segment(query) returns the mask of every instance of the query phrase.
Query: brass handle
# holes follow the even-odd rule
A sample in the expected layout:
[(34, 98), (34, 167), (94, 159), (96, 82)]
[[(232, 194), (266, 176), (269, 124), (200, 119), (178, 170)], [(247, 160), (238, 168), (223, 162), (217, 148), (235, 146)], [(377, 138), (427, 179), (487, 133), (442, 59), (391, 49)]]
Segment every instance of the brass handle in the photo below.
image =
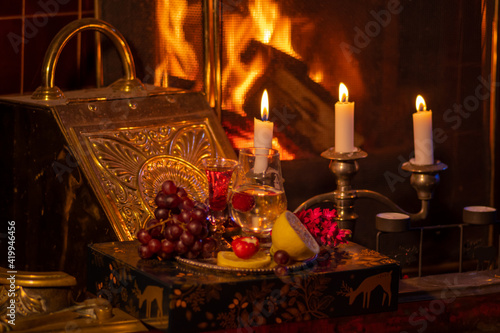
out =
[(42, 84), (33, 94), (31, 98), (39, 100), (55, 100), (64, 98), (62, 91), (54, 85), (55, 68), (59, 57), (63, 48), (74, 35), (85, 30), (96, 30), (106, 35), (114, 44), (122, 61), (125, 77), (112, 84), (114, 89), (126, 92), (144, 90), (144, 86), (136, 77), (135, 66), (129, 46), (123, 36), (112, 26), (104, 21), (92, 18), (86, 18), (71, 22), (67, 25), (55, 36), (45, 54), (42, 69)]

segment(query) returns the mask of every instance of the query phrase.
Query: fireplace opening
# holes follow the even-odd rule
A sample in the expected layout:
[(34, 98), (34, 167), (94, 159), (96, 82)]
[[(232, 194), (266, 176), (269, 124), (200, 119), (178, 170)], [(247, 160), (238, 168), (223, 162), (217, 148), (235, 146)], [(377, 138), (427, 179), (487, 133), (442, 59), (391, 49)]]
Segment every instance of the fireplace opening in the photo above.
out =
[[(360, 161), (360, 169), (354, 180), (354, 187), (376, 191), (388, 197), (406, 210), (416, 212), (421, 208), (408, 174), (400, 166), (414, 156), (412, 120), (416, 95), (423, 95), (433, 116), (435, 158), (447, 164), (450, 168), (443, 173), (431, 203), (430, 216), (418, 226), (462, 223), (462, 208), (472, 205), (496, 205), (497, 201), (494, 173), (497, 168), (494, 162), (496, 137), (494, 111), (498, 103), (497, 93), (490, 89), (495, 82), (497, 46), (492, 45), (494, 31), (492, 5), (488, 2), (457, 1), (452, 3), (400, 0), (326, 1), (227, 0), (221, 1), (186, 0), (134, 1), (101, 0), (97, 8), (98, 16), (116, 26), (129, 42), (137, 64), (138, 77), (144, 82), (161, 86), (203, 92), (220, 118), (227, 135), (235, 149), (251, 146), (253, 142), (253, 118), (260, 118), (260, 99), (265, 88), (269, 92), (270, 119), (275, 124), (273, 146), (281, 153), (286, 190), (290, 211), (312, 196), (335, 190), (335, 179), (328, 168), (329, 161), (319, 155), (334, 144), (334, 106), (338, 98), (339, 82), (345, 83), (349, 89), (349, 100), (355, 102), (354, 144), (368, 153), (368, 157)], [(427, 249), (429, 272), (456, 270), (460, 249), (455, 246), (458, 236), (455, 230), (433, 231), (422, 247), (429, 249), (442, 248), (444, 255), (438, 259)], [(354, 240), (370, 248), (376, 248), (375, 214), (388, 210), (385, 206), (369, 200), (358, 200), (355, 205), (358, 216)], [(414, 234), (406, 233), (384, 243), (392, 245), (382, 250), (400, 260), (408, 272), (415, 272), (418, 243)], [(465, 231), (466, 256), (476, 247), (498, 247), (498, 230), (487, 229)], [(102, 42), (103, 84), (112, 82), (120, 72), (113, 49)]]

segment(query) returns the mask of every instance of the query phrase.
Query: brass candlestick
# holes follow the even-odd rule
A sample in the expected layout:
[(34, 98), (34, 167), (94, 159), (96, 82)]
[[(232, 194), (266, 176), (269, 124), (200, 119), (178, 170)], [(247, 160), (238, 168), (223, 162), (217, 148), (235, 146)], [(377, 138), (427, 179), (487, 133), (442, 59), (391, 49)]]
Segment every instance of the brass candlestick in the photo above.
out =
[[(300, 205), (295, 211), (299, 211), (305, 209), (322, 202), (333, 202), (337, 213), (337, 222), (340, 228), (354, 230), (354, 226), (358, 216), (354, 211), (354, 203), (357, 198), (367, 198), (376, 200), (388, 206), (392, 211), (407, 214), (411, 221), (417, 221), (425, 219), (428, 215), (429, 201), (432, 199), (434, 187), (439, 183), (439, 172), (447, 169), (447, 165), (439, 161), (431, 165), (414, 165), (412, 161), (404, 163), (402, 167), (405, 171), (409, 171), (412, 173), (410, 182), (417, 192), (418, 199), (421, 200), (422, 204), (420, 211), (416, 213), (409, 213), (400, 207), (387, 197), (377, 192), (369, 190), (356, 190), (352, 188), (352, 179), (359, 169), (357, 160), (367, 157), (367, 153), (358, 148), (354, 151), (349, 153), (340, 153), (335, 151), (334, 147), (332, 147), (322, 153), (321, 156), (330, 160), (329, 168), (334, 174), (336, 178), (337, 188), (335, 191), (322, 194), (312, 197)], [(392, 228), (401, 229), (401, 226), (392, 224), (385, 226), (386, 231), (390, 231)]]

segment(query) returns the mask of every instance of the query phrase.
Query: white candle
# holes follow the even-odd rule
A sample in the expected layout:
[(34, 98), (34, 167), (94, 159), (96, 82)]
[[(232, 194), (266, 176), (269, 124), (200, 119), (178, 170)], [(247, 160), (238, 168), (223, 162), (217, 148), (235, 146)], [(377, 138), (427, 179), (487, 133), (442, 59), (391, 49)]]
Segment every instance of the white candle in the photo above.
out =
[(422, 96), (418, 95), (416, 101), (416, 106), (417, 112), (413, 114), (414, 147), (415, 153), (414, 164), (419, 165), (429, 165), (434, 164), (433, 142), (432, 125), (432, 111), (426, 109), (425, 101)]
[[(265, 148), (269, 149), (272, 148), (273, 130), (274, 122), (268, 121), (269, 115), (269, 103), (267, 90), (264, 90), (261, 102), (261, 120), (254, 117), (254, 148)], [(260, 156), (256, 156), (254, 171), (256, 173), (260, 173), (264, 172), (267, 168), (267, 150), (262, 151), (260, 152), (264, 154)], [(258, 149), (256, 149), (256, 153), (259, 153)]]
[(339, 101), (335, 105), (335, 151), (344, 153), (354, 151), (354, 102), (348, 102), (348, 89), (342, 82), (339, 87)]

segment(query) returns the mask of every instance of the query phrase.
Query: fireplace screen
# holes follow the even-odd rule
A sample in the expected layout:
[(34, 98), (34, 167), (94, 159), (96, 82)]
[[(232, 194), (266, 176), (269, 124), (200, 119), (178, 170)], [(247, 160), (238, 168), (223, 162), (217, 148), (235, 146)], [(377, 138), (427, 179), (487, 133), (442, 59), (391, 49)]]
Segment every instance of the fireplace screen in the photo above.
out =
[[(273, 146), (281, 152), (289, 209), (293, 210), (304, 200), (314, 195), (334, 190), (334, 179), (328, 168), (328, 161), (320, 157), (321, 152), (335, 145), (335, 126), (334, 111), (340, 82), (349, 88), (349, 101), (355, 102), (354, 144), (368, 153), (368, 157), (360, 162), (360, 171), (355, 179), (357, 188), (367, 188), (384, 194), (409, 211), (418, 211), (420, 205), (410, 184), (409, 176), (400, 166), (414, 155), (412, 119), (416, 95), (422, 95), (433, 114), (434, 156), (448, 165), (431, 205), (431, 216), (424, 224), (460, 223), (463, 206), (494, 204), (494, 181), (495, 103), (496, 45), (491, 43), (496, 35), (494, 1), (458, 1), (448, 2), (397, 0), (327, 1), (321, 0), (227, 0), (221, 1), (187, 0), (136, 1), (100, 0), (98, 15), (118, 28), (129, 42), (137, 62), (138, 75), (145, 83), (204, 92), (213, 108), (219, 115), (226, 133), (235, 149), (253, 145), (253, 118), (260, 118), (260, 102), (264, 88), (269, 92), (270, 120), (274, 122)], [(374, 215), (387, 208), (377, 204), (359, 203), (361, 211), (355, 234), (368, 246), (374, 248)], [(103, 42), (103, 77), (111, 83), (121, 71)]]

